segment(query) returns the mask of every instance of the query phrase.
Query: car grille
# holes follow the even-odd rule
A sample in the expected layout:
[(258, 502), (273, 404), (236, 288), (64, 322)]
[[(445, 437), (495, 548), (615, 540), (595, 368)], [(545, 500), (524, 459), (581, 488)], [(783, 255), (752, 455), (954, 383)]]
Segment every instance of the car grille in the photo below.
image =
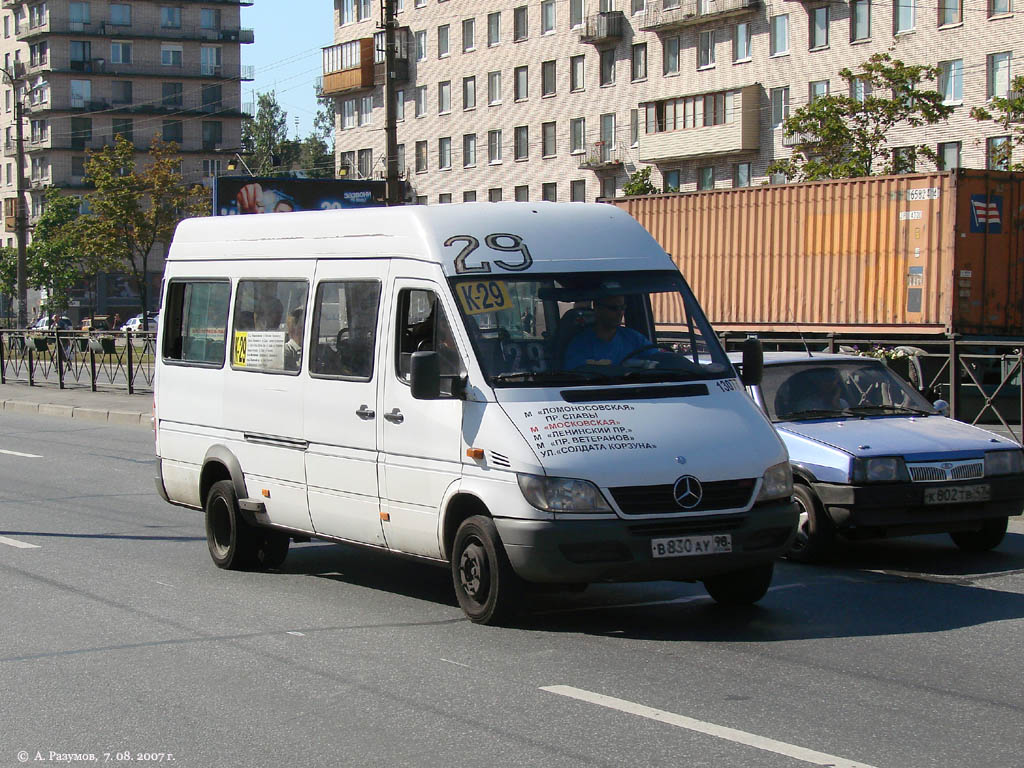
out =
[(908, 463), (907, 468), (913, 482), (940, 482), (944, 481), (976, 479), (984, 476), (984, 460), (973, 459), (966, 461), (957, 461), (914, 463)]
[(711, 510), (743, 508), (747, 506), (756, 483), (755, 479), (737, 479), (702, 483), (702, 499), (695, 507), (685, 509), (676, 504), (673, 491), (674, 484), (620, 487), (610, 489), (613, 498), (624, 515), (636, 515), (678, 513), (688, 513)]

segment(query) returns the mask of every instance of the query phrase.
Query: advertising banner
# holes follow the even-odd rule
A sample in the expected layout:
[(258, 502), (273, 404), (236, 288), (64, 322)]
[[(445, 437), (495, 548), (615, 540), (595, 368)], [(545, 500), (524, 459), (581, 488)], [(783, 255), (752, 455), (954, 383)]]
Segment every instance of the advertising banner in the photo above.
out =
[(312, 179), (236, 176), (219, 176), (214, 179), (213, 194), (213, 215), (227, 215), (324, 210), (378, 206), (384, 205), (386, 197), (386, 182), (380, 181), (337, 179)]

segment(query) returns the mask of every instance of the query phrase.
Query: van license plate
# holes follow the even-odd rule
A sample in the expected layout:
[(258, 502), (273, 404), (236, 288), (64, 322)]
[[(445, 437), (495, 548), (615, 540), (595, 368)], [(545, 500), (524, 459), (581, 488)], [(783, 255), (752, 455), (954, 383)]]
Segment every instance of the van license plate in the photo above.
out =
[(731, 534), (726, 534), (708, 535), (653, 539), (651, 542), (653, 558), (659, 558), (730, 553), (732, 549)]
[(988, 501), (991, 497), (990, 485), (986, 484), (965, 486), (929, 488), (924, 490), (924, 504), (950, 504)]

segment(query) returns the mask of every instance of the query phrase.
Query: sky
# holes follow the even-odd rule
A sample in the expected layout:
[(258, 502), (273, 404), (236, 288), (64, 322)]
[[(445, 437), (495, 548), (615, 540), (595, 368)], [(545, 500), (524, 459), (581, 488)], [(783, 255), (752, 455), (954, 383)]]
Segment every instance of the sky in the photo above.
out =
[(286, 112), (289, 139), (296, 133), (295, 118), (299, 120), (299, 138), (310, 134), (317, 107), (315, 93), (316, 79), (322, 75), (321, 48), (333, 44), (333, 0), (254, 0), (254, 5), (241, 8), (241, 27), (254, 29), (254, 43), (242, 45), (242, 64), (255, 67), (255, 80), (242, 83), (242, 103), (255, 109), (257, 94), (273, 90), (280, 106)]

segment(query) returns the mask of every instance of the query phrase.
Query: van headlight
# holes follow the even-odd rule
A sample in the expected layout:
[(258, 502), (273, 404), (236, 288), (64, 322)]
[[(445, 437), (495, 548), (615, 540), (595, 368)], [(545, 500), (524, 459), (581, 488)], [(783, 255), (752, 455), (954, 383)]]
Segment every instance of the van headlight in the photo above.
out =
[(903, 458), (898, 456), (890, 456), (886, 457), (856, 458), (853, 462), (853, 483), (878, 483), (909, 482), (910, 480)]
[(597, 487), (591, 482), (579, 479), (539, 476), (520, 474), (517, 477), (520, 488), (527, 501), (536, 508), (553, 513), (609, 513), (613, 511)]
[(761, 488), (756, 501), (759, 502), (783, 498), (789, 498), (793, 492), (793, 476), (791, 464), (787, 461), (770, 467), (765, 471)]
[(986, 476), (1024, 473), (1024, 453), (1020, 450), (1003, 450), (986, 452), (984, 457), (985, 465), (984, 472)]

